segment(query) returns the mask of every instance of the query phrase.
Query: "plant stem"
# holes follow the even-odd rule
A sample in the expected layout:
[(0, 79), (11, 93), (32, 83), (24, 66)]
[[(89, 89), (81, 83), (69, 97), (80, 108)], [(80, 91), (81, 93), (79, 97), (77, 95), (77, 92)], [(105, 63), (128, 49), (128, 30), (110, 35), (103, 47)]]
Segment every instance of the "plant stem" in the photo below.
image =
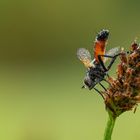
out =
[(116, 117), (113, 117), (112, 114), (111, 115), (108, 111), (109, 117), (108, 115), (108, 120), (107, 124), (104, 135), (104, 140), (111, 140), (111, 138), (114, 126), (115, 125)]

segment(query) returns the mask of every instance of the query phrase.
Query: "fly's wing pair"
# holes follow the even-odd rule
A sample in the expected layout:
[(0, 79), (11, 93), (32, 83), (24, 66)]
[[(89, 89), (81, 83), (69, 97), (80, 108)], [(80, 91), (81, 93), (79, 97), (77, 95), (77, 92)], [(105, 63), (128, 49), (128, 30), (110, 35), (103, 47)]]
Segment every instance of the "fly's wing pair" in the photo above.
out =
[[(95, 39), (95, 43), (93, 49), (94, 59), (92, 60), (94, 60), (98, 63), (99, 63), (98, 56), (100, 55), (102, 56), (106, 54), (107, 55), (113, 56), (118, 53), (119, 49), (120, 48), (114, 48), (110, 50), (106, 53), (105, 52), (107, 40), (109, 35), (109, 31), (107, 30), (104, 30), (100, 31), (97, 35)], [(80, 48), (79, 50), (78, 48), (77, 55), (80, 60), (81, 61), (82, 61), (85, 66), (86, 67), (88, 68), (94, 65), (91, 62), (91, 56), (88, 50), (84, 49), (85, 48)], [(105, 62), (109, 59), (107, 58), (103, 57), (101, 58), (103, 62)]]
[[(114, 56), (118, 54), (121, 50), (120, 47), (116, 47), (111, 49), (105, 54), (108, 56)], [(109, 59), (109, 57), (105, 57), (104, 59), (104, 63), (106, 63)]]
[[(91, 58), (91, 54), (90, 53), (87, 49), (83, 48), (79, 48), (77, 52), (77, 56), (80, 61), (84, 64), (86, 68), (88, 68), (92, 66), (94, 65), (90, 62), (92, 62)], [(117, 47), (110, 49), (105, 55), (102, 51), (102, 53), (100, 52), (98, 53), (97, 51), (96, 56), (101, 55), (114, 56), (120, 52), (120, 48), (118, 47)], [(109, 59), (109, 57), (104, 57), (103, 62), (106, 63)], [(96, 59), (95, 55), (94, 58), (97, 62), (99, 60), (97, 59)]]
[(89, 51), (87, 49), (83, 48), (79, 48), (77, 52), (77, 56), (80, 61), (84, 63), (82, 64), (84, 64), (86, 68), (88, 68), (92, 66), (91, 63), (91, 55)]

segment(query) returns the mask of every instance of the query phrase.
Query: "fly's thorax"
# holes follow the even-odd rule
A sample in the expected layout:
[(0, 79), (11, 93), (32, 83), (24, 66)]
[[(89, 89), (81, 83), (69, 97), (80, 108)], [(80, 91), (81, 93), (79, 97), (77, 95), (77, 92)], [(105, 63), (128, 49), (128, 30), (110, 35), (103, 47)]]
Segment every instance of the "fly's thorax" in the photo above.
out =
[(85, 87), (89, 89), (91, 89), (93, 86), (94, 85), (92, 79), (88, 76), (90, 75), (86, 75), (84, 79), (84, 87)]
[(101, 81), (102, 81), (104, 77), (106, 74), (103, 70), (101, 66), (100, 65), (96, 65), (96, 67), (91, 67), (87, 70), (86, 75), (84, 79), (84, 82), (85, 86), (89, 88), (90, 89), (91, 89), (97, 84)]
[(89, 72), (88, 70), (89, 76), (93, 81), (97, 79), (101, 79), (104, 78), (104, 77), (106, 74), (101, 66), (102, 65), (96, 65), (96, 67), (92, 68), (90, 68)]

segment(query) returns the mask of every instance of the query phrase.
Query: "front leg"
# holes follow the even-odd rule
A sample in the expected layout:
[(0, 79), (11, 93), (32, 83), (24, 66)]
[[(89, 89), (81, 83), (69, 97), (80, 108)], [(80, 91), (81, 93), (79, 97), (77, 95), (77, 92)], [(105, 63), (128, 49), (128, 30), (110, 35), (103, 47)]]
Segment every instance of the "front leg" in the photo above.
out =
[(98, 88), (93, 87), (94, 90), (99, 93), (99, 96), (100, 94), (104, 101), (105, 99), (104, 95), (97, 89)]
[[(98, 58), (101, 65), (105, 72), (109, 70), (113, 64), (117, 57), (118, 56), (122, 53), (119, 53), (113, 56), (105, 55), (98, 55)], [(106, 69), (106, 65), (105, 67), (103, 60), (100, 58), (103, 57), (112, 58), (112, 59), (108, 67)]]

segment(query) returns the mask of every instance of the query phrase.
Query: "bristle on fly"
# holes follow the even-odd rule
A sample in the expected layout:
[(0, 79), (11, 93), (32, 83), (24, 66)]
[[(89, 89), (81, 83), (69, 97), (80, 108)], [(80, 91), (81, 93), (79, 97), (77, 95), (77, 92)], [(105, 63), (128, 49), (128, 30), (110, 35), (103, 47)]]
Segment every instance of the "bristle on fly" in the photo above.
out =
[(104, 41), (108, 39), (109, 34), (109, 30), (103, 30), (105, 29), (102, 30), (97, 34), (96, 39), (99, 41)]

